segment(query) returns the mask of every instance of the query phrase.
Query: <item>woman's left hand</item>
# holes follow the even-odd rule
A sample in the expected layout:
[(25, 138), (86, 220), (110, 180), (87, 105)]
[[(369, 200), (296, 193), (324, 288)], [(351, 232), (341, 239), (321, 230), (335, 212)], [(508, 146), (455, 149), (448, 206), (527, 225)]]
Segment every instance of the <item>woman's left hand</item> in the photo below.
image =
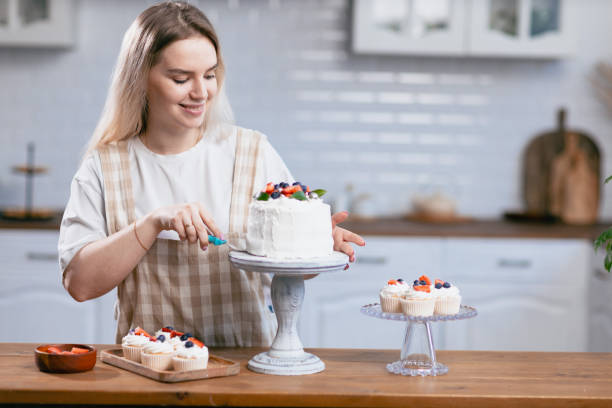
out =
[(355, 261), (355, 252), (350, 243), (354, 243), (360, 246), (365, 246), (365, 241), (361, 236), (336, 225), (348, 219), (348, 211), (343, 211), (332, 215), (332, 234), (334, 242), (334, 250), (342, 252), (348, 255), (350, 263)]

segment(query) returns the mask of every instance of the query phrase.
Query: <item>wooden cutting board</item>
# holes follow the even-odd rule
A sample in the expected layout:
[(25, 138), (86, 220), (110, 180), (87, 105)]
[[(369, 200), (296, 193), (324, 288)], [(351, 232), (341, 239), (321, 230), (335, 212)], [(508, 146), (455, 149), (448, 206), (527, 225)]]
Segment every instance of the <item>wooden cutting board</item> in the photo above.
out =
[(566, 129), (566, 110), (560, 109), (557, 115), (557, 129), (539, 134), (526, 147), (523, 158), (523, 195), (527, 214), (540, 214), (544, 217), (557, 216), (563, 221), (570, 224), (588, 224), (596, 221), (600, 192), (600, 154), (598, 146), (587, 133)]

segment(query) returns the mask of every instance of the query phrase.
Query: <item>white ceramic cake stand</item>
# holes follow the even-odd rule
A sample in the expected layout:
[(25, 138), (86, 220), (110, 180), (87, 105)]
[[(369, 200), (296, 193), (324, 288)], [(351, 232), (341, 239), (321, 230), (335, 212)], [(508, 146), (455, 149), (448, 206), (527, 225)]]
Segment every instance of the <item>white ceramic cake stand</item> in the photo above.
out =
[(327, 257), (290, 260), (283, 260), (251, 255), (245, 252), (232, 251), (229, 255), (230, 262), (237, 268), (253, 272), (274, 273), (271, 285), (271, 291), (272, 301), (278, 324), (278, 329), (270, 350), (255, 355), (248, 363), (247, 367), (251, 370), (259, 373), (279, 375), (300, 375), (316, 373), (325, 370), (325, 364), (315, 355), (305, 352), (297, 330), (297, 323), (305, 292), (304, 281), (304, 275), (332, 272), (344, 270), (348, 262), (348, 256), (338, 251)]

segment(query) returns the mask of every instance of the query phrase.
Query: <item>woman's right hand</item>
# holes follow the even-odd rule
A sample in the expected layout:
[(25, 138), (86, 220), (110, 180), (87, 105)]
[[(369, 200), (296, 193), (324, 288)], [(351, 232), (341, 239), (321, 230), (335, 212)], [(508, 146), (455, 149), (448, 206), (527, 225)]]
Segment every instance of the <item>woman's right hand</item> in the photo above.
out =
[(158, 208), (151, 213), (151, 218), (160, 232), (163, 230), (173, 230), (177, 232), (181, 240), (187, 240), (191, 243), (196, 243), (199, 239), (201, 250), (206, 250), (208, 246), (208, 230), (215, 236), (224, 239), (222, 233), (216, 225), (212, 217), (200, 202), (193, 202), (191, 203), (181, 204)]

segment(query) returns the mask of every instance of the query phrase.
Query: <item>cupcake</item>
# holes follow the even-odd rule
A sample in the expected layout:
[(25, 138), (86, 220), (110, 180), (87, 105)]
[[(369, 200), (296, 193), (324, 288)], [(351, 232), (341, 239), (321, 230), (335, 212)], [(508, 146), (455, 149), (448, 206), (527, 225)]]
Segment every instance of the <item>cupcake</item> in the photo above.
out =
[(403, 279), (399, 278), (387, 281), (387, 284), (379, 291), (380, 302), (382, 311), (388, 313), (402, 313), (400, 302), (401, 297), (410, 287), (405, 283)]
[(407, 315), (412, 316), (430, 316), (434, 314), (435, 299), (431, 292), (431, 281), (427, 276), (423, 275), (417, 280), (415, 280), (413, 284), (403, 296), (400, 301), (402, 312)]
[(130, 360), (140, 362), (141, 351), (146, 344), (150, 343), (150, 336), (140, 328), (136, 328), (129, 331), (127, 335), (122, 338), (122, 345), (123, 355)]
[[(177, 331), (171, 326), (166, 326), (158, 330), (155, 334), (156, 338), (163, 334), (165, 340), (171, 344), (175, 350), (185, 342), (180, 340), (180, 338), (184, 333)], [(192, 337), (190, 333), (188, 337)]]
[(166, 339), (164, 335), (160, 335), (155, 342), (150, 342), (142, 348), (141, 359), (143, 365), (149, 368), (157, 370), (167, 370), (172, 368), (172, 358), (174, 354), (174, 348)]
[(184, 345), (188, 340), (194, 336), (189, 332), (183, 333), (177, 332), (181, 334), (179, 336), (178, 334), (173, 337), (171, 337), (171, 343), (174, 347), (175, 351), (180, 349), (184, 347)]
[(208, 348), (202, 343), (193, 338), (194, 341), (188, 340), (177, 350), (175, 355), (172, 359), (174, 370), (181, 371), (203, 369), (207, 369), (208, 357), (209, 357)]
[(436, 279), (434, 283), (434, 288), (432, 292), (435, 299), (434, 313), (441, 315), (450, 315), (457, 314), (460, 308), (461, 296), (457, 287), (439, 279)]

